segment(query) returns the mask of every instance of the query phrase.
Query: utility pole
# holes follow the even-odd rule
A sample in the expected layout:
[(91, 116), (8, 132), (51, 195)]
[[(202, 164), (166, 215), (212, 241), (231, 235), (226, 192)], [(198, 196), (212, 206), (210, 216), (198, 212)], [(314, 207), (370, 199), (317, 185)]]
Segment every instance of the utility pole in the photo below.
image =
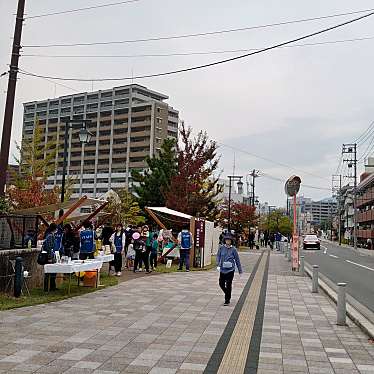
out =
[(241, 180), (243, 178), (242, 176), (230, 175), (232, 176), (228, 176), (229, 181), (229, 185), (228, 212), (228, 230), (230, 233), (231, 229), (231, 196), (232, 180), (238, 180), (237, 184), (238, 186), (238, 188), (242, 189), (243, 183)]
[(251, 185), (252, 189), (251, 204), (253, 206), (255, 206), (255, 180), (258, 176), (259, 178), (259, 171), (256, 171), (254, 168), (250, 174), (248, 174), (252, 177), (252, 181)]
[(338, 236), (339, 244), (340, 246), (342, 242), (341, 233), (341, 209), (342, 209), (341, 205), (341, 201), (342, 195), (341, 197), (342, 181), (342, 175), (340, 174), (338, 175), (333, 175), (332, 178), (332, 192), (333, 196), (336, 196), (337, 200), (337, 207), (338, 227)]
[(3, 125), (1, 146), (0, 155), (0, 196), (4, 196), (5, 192), (6, 180), (9, 156), (13, 116), (18, 67), (21, 45), (21, 39), (24, 16), (25, 0), (18, 0), (18, 4), (14, 34), (13, 40), (11, 60), (9, 70), (8, 83)]
[(346, 159), (343, 158), (343, 162), (347, 162), (349, 170), (353, 168), (353, 175), (348, 175), (349, 178), (353, 178), (354, 182), (353, 193), (353, 239), (354, 249), (357, 249), (357, 146), (356, 142), (351, 144), (343, 144), (342, 151), (342, 155), (348, 155), (348, 158)]

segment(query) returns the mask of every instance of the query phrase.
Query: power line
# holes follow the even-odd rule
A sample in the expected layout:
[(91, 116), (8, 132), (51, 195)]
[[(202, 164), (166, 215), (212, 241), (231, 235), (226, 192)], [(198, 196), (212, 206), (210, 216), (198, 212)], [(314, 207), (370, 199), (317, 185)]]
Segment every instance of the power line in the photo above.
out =
[[(261, 171), (261, 176), (265, 177), (266, 178), (278, 181), (284, 183), (287, 179), (288, 178), (281, 179), (283, 178), (276, 177), (266, 173), (262, 172)], [(320, 187), (306, 184), (302, 183), (301, 186), (305, 188), (316, 189), (321, 190), (330, 191), (330, 188)]]
[[(40, 78), (53, 84), (69, 89), (76, 92), (80, 92), (82, 91), (75, 88), (71, 87), (61, 83), (59, 83), (47, 78), (39, 77)], [(21, 71), (20, 74), (22, 74)]]
[(99, 5), (86, 7), (78, 8), (62, 11), (47, 13), (37, 15), (33, 15), (23, 18), (26, 19), (32, 19), (46, 17), (50, 16), (59, 15), (70, 13), (80, 12), (83, 11), (96, 9), (115, 6), (120, 5), (137, 2), (141, 0), (125, 0), (127, 1), (123, 1), (106, 4)]
[[(187, 56), (198, 55), (225, 54), (228, 53), (239, 53), (253, 51), (257, 51), (261, 48), (252, 48), (250, 49), (222, 50), (214, 51), (180, 52), (170, 53), (148, 54), (120, 55), (60, 55), (38, 54), (22, 54), (22, 57), (29, 57), (52, 58), (118, 58), (134, 58), (157, 57)], [(311, 43), (307, 43), (292, 45), (288, 45), (278, 48), (290, 48), (312, 46), (326, 45), (353, 42), (370, 40), (374, 39), (374, 35), (369, 37), (366, 37), (349, 39), (345, 39), (330, 41)]]
[[(35, 45), (23, 45), (23, 48), (38, 48), (61, 47), (89, 46), (98, 45), (122, 44), (131, 43), (135, 43), (159, 41), (196, 37), (216, 35), (252, 30), (282, 26), (292, 24), (301, 23), (345, 16), (357, 14), (370, 12), (374, 11), (374, 8), (370, 9), (349, 12), (332, 14), (324, 16), (314, 17), (266, 24), (237, 28), (226, 29), (207, 32), (194, 33), (178, 35), (142, 38), (117, 41), (96, 42), (78, 43), (70, 43)], [(136, 2), (140, 0), (132, 0)]]
[(273, 160), (262, 156), (257, 155), (253, 153), (240, 149), (237, 147), (232, 146), (225, 144), (221, 142), (216, 142), (222, 146), (241, 152), (247, 154), (251, 156), (277, 165), (283, 167), (297, 171), (314, 177), (319, 179), (328, 180), (328, 179), (319, 175), (311, 173), (307, 171), (293, 167), (293, 166)]
[(361, 142), (373, 128), (374, 126), (374, 121), (372, 121), (368, 127), (366, 129), (354, 142), (357, 143)]
[(374, 15), (374, 12), (372, 12), (359, 17), (312, 33), (265, 48), (238, 56), (201, 65), (180, 69), (161, 73), (149, 74), (145, 75), (128, 77), (116, 78), (93, 78), (89, 79), (79, 78), (70, 78), (47, 76), (31, 73), (29, 73), (23, 70), (22, 74), (45, 78), (58, 80), (73, 81), (86, 81), (90, 82), (97, 81), (114, 81), (129, 80), (140, 79), (171, 75), (206, 68), (230, 62), (241, 59), (268, 51), (312, 37), (318, 35), (334, 30), (353, 23), (368, 17)]

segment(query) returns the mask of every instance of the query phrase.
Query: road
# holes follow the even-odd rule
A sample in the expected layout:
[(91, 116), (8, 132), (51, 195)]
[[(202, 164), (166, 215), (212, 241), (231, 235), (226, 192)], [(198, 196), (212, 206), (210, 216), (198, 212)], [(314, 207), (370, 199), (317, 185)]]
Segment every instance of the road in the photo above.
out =
[(374, 257), (362, 255), (349, 248), (343, 247), (326, 241), (322, 241), (321, 246), (321, 250), (311, 250), (301, 251), (305, 258), (306, 262), (310, 265), (319, 265), (319, 269), (320, 273), (327, 277), (335, 284), (339, 282), (347, 282), (347, 293), (374, 313)]

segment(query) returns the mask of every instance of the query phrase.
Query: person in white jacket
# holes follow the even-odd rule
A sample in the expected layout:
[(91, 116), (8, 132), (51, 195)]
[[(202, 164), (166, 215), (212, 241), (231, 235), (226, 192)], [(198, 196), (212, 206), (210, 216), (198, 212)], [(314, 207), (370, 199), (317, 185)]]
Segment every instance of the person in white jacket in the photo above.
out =
[(125, 251), (126, 239), (126, 235), (123, 229), (123, 228), (122, 224), (118, 224), (116, 227), (116, 231), (115, 232), (110, 238), (110, 242), (111, 242), (114, 253), (114, 261), (110, 263), (110, 268), (113, 264), (114, 265), (115, 271), (115, 275), (117, 276), (121, 276), (122, 266), (122, 257)]

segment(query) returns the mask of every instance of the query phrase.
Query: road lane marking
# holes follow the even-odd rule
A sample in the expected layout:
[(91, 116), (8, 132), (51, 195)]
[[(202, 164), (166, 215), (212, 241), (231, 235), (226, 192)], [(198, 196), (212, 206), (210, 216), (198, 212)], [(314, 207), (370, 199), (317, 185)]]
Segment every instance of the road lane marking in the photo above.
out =
[(335, 258), (340, 258), (338, 256), (332, 255), (331, 254), (328, 256)]
[(374, 271), (374, 269), (371, 268), (364, 265), (359, 264), (351, 261), (349, 260), (344, 260), (347, 262), (355, 265), (366, 269), (372, 271)]

